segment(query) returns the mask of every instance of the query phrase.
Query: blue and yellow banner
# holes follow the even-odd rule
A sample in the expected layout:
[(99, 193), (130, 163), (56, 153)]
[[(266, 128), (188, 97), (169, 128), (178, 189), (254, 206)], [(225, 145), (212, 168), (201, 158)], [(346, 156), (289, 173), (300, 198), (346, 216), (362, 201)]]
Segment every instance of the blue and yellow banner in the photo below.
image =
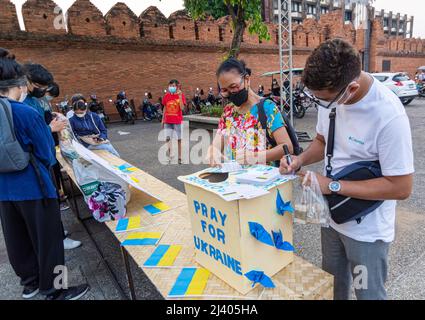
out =
[(210, 273), (207, 269), (201, 268), (183, 268), (176, 281), (168, 296), (170, 297), (193, 296), (202, 295), (205, 288), (207, 284)]
[(146, 261), (144, 264), (144, 267), (168, 267), (173, 265), (176, 259), (182, 248), (182, 245), (159, 245), (152, 254)]
[(151, 205), (145, 206), (144, 209), (152, 215), (156, 215), (160, 213), (171, 209), (169, 206), (162, 202), (158, 202)]
[(119, 220), (116, 227), (116, 232), (123, 232), (140, 229), (141, 227), (141, 216), (134, 216), (136, 217), (132, 217)]
[(162, 237), (162, 233), (158, 232), (136, 232), (131, 234), (126, 238), (127, 239), (120, 244), (123, 246), (135, 246), (152, 245), (156, 245)]

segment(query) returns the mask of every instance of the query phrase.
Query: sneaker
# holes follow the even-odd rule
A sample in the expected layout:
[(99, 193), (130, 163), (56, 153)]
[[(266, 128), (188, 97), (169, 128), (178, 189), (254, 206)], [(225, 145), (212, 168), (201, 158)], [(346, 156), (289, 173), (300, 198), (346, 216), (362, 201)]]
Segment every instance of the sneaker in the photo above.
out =
[(70, 287), (67, 289), (58, 290), (54, 293), (46, 296), (46, 300), (77, 300), (84, 296), (89, 290), (90, 288), (87, 283), (83, 285), (75, 286), (74, 287)]
[(64, 242), (64, 249), (67, 250), (71, 250), (80, 247), (82, 243), (79, 241), (74, 240), (67, 237), (63, 240)]
[(23, 299), (30, 299), (36, 296), (39, 292), (39, 287), (38, 282), (34, 282), (28, 285), (25, 285), (23, 291), (22, 295)]
[(60, 211), (65, 211), (69, 209), (70, 207), (66, 202), (62, 202), (61, 204), (60, 202)]

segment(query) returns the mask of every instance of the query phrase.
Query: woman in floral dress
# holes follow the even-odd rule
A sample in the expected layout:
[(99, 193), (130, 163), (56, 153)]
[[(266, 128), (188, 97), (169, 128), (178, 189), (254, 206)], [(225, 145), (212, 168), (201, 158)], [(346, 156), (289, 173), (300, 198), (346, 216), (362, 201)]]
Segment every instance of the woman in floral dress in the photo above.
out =
[[(251, 70), (247, 68), (245, 63), (234, 58), (230, 58), (222, 63), (217, 72), (217, 76), (220, 93), (223, 97), (227, 99), (230, 103), (224, 107), (224, 111), (219, 123), (217, 134), (212, 145), (209, 150), (208, 157), (211, 166), (216, 166), (227, 161), (236, 161), (242, 164), (270, 164), (281, 159), (284, 154), (282, 146), (286, 144), (292, 153), (293, 148), (281, 114), (276, 104), (269, 100), (265, 100), (264, 107), (265, 113), (267, 117), (267, 128), (262, 128), (258, 113), (258, 104), (262, 99), (251, 88)], [(277, 146), (273, 148), (267, 141), (265, 129), (276, 142)]]

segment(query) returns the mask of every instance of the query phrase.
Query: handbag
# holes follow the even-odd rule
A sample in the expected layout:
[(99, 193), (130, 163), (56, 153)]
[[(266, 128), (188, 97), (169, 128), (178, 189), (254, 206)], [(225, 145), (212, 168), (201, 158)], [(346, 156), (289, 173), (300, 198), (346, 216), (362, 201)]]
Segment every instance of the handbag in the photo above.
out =
[[(379, 161), (363, 161), (354, 163), (348, 166), (338, 173), (332, 176), (332, 166), (331, 162), (334, 155), (335, 132), (336, 118), (336, 108), (333, 108), (329, 116), (330, 122), (329, 127), (327, 147), (327, 165), (326, 167), (327, 177), (335, 181), (359, 181), (373, 179), (382, 177), (381, 167)], [(336, 224), (343, 224), (352, 221), (356, 221), (359, 225), (363, 218), (377, 209), (385, 201), (379, 200), (366, 200), (354, 198), (336, 194), (331, 195), (326, 195), (332, 219)]]

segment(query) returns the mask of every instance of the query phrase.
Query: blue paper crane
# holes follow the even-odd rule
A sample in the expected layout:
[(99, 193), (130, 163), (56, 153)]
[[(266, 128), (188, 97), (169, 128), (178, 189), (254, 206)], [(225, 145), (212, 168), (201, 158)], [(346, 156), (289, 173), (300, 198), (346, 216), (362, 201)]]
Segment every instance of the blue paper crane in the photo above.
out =
[(275, 288), (275, 286), (273, 282), (270, 277), (269, 277), (262, 271), (258, 271), (254, 270), (247, 273), (245, 273), (245, 277), (246, 277), (251, 281), (253, 282), (252, 287), (253, 287), (258, 283), (262, 285), (263, 287), (268, 288)]
[(278, 214), (283, 216), (285, 213), (286, 212), (294, 213), (294, 209), (292, 206), (290, 200), (289, 202), (285, 202), (282, 197), (278, 189), (277, 194), (276, 202), (277, 212)]
[(249, 222), (249, 228), (251, 235), (261, 242), (274, 247), (274, 243), (273, 242), (272, 237), (264, 228), (261, 224), (254, 222)]
[(293, 252), (295, 250), (292, 244), (288, 242), (283, 240), (283, 236), (282, 231), (277, 232), (273, 232), (272, 230), (273, 239), (275, 247), (280, 250)]

